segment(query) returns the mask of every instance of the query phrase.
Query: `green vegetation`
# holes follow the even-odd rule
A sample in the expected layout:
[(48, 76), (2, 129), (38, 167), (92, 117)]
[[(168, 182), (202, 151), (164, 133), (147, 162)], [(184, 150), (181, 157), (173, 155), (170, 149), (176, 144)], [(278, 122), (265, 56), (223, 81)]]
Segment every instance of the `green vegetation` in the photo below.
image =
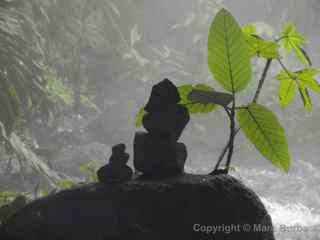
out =
[(41, 77), (42, 70), (41, 67), (41, 56), (40, 49), (29, 43), (35, 39), (28, 39), (24, 32), (27, 31), (34, 36), (36, 35), (30, 23), (25, 15), (21, 14), (18, 10), (16, 1), (8, 1), (2, 0), (0, 3), (1, 12), (0, 25), (0, 37), (1, 47), (0, 55), (1, 67), (0, 65), (1, 85), (0, 102), (1, 106), (0, 115), (0, 120), (3, 125), (1, 136), (9, 136), (16, 127), (19, 122), (19, 118), (23, 113), (26, 114), (32, 109), (41, 104), (38, 100), (42, 99), (45, 101), (45, 93), (43, 89), (45, 82)]
[(238, 110), (237, 114), (238, 122), (240, 127), (244, 132), (247, 137), (255, 146), (265, 158), (269, 159), (272, 163), (283, 170), (288, 171), (289, 167), (289, 155), (287, 150), (288, 146), (286, 139), (285, 132), (283, 128), (278, 121), (274, 113), (273, 113), (265, 107), (256, 103), (252, 103), (244, 108)]
[(7, 191), (5, 192), (0, 192), (0, 207), (4, 206), (5, 205), (9, 204), (13, 201), (19, 196), (23, 195), (29, 198), (30, 198), (30, 195), (28, 193), (14, 192)]
[(94, 162), (89, 162), (89, 163), (81, 165), (79, 169), (81, 172), (87, 175), (86, 182), (98, 182), (97, 173), (96, 175), (97, 170), (97, 166), (96, 165)]
[[(223, 107), (229, 119), (230, 129), (229, 139), (218, 160), (214, 170), (218, 169), (226, 154), (227, 158), (225, 168), (229, 171), (234, 147), (234, 139), (241, 129), (248, 139), (264, 157), (277, 167), (287, 172), (290, 166), (290, 158), (285, 131), (274, 113), (264, 105), (257, 103), (273, 61), (279, 63), (281, 70), (274, 78), (279, 81), (279, 88), (278, 92), (280, 107), (285, 108), (290, 104), (298, 91), (306, 111), (312, 110), (312, 102), (310, 97), (309, 90), (320, 93), (320, 86), (315, 77), (320, 73), (319, 69), (313, 67), (310, 59), (304, 48), (306, 41), (304, 36), (298, 31), (292, 23), (285, 24), (277, 39), (266, 39), (259, 35), (255, 24), (249, 24), (241, 28), (232, 15), (227, 10), (223, 9), (218, 12), (211, 25), (208, 38), (208, 65), (213, 77), (227, 93), (217, 92), (211, 87), (205, 84), (191, 85), (185, 85), (178, 88), (182, 99), (181, 104), (187, 105), (191, 113), (207, 113), (215, 110), (217, 105)], [(237, 98), (238, 93), (247, 89), (254, 82), (252, 78), (252, 66), (251, 61), (255, 58), (264, 59), (266, 63), (251, 102), (247, 103), (238, 103)], [(288, 69), (283, 62), (282, 52), (289, 54), (293, 53), (301, 64), (303, 69), (295, 70)], [(141, 126), (142, 118), (145, 113), (142, 107), (136, 117), (136, 127)]]
[[(97, 97), (101, 93), (90, 88), (96, 85), (95, 73), (97, 62), (106, 62), (109, 56), (109, 48), (100, 44), (106, 42), (110, 43), (105, 34), (105, 29), (109, 11), (108, 4), (104, 1), (70, 0), (72, 1), (30, 0), (23, 1), (15, 0), (0, 0), (0, 66), (0, 80), (1, 84), (0, 95), (0, 141), (9, 155), (8, 170), (11, 169), (11, 159), (18, 159), (21, 170), (27, 166), (32, 168), (53, 183), (60, 180), (42, 160), (37, 156), (38, 152), (43, 152), (41, 141), (38, 137), (38, 132), (43, 131), (45, 136), (53, 135), (58, 131), (60, 123), (67, 117), (85, 113), (97, 114), (101, 111), (97, 105)], [(50, 152), (56, 151), (59, 147), (53, 145), (51, 149), (44, 149)], [(89, 77), (93, 79), (89, 85)], [(95, 54), (98, 50), (100, 54)], [(102, 92), (106, 89), (101, 88)]]

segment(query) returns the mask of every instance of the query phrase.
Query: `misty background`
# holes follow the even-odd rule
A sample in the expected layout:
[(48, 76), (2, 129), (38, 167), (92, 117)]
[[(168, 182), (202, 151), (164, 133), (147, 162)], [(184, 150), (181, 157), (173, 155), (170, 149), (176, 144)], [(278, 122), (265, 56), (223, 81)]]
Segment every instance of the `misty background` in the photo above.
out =
[[(79, 169), (79, 165), (94, 162), (98, 168), (107, 162), (112, 145), (125, 142), (129, 154), (131, 167), (133, 156), (133, 140), (135, 132), (142, 129), (135, 128), (135, 115), (148, 99), (152, 86), (165, 78), (172, 80), (177, 86), (190, 83), (206, 83), (218, 90), (223, 90), (212, 78), (207, 66), (207, 37), (210, 24), (218, 10), (223, 6), (232, 13), (241, 25), (254, 22), (265, 36), (275, 37), (285, 22), (292, 21), (308, 40), (306, 49), (312, 60), (314, 67), (320, 66), (320, 0), (301, 1), (297, 0), (268, 1), (256, 0), (165, 0), (159, 1), (141, 0), (101, 1), (84, 16), (80, 10), (83, 0), (71, 0), (67, 2), (50, 0), (40, 1), (33, 0), (31, 5), (22, 7), (22, 10), (32, 17), (38, 31), (44, 36), (42, 41), (47, 63), (54, 71), (54, 77), (77, 94), (87, 96), (89, 100), (83, 102), (75, 109), (67, 105), (64, 97), (60, 107), (44, 118), (41, 111), (37, 111), (27, 121), (28, 132), (26, 141), (19, 139), (14, 142), (24, 157), (22, 160), (10, 154), (3, 147), (1, 154), (0, 166), (2, 174), (0, 178), (0, 190), (32, 191), (37, 185), (49, 189), (52, 183), (48, 178), (63, 178), (82, 179), (86, 176)], [(240, 132), (236, 139), (232, 165), (235, 170), (231, 172), (260, 195), (271, 214), (275, 226), (285, 225), (320, 226), (320, 161), (319, 96), (313, 95), (313, 110), (309, 113), (305, 111), (299, 97), (284, 110), (279, 107), (277, 94), (278, 82), (272, 78), (281, 68), (274, 62), (269, 73), (259, 101), (276, 112), (280, 121), (286, 129), (291, 157), (291, 165), (289, 173), (283, 173), (262, 157)], [(185, 171), (195, 173), (209, 173), (213, 168), (228, 138), (229, 133), (228, 122), (224, 112), (219, 109), (209, 114), (193, 115), (180, 141), (186, 144), (188, 152)], [(265, 63), (259, 60), (254, 62), (254, 76), (250, 88), (241, 94), (238, 101), (244, 103), (251, 99)], [(277, 232), (278, 239), (316, 239), (320, 233), (311, 231), (302, 233), (289, 233)], [(283, 60), (290, 68), (299, 70), (299, 65), (292, 55)], [(40, 12), (35, 9), (41, 5)]]

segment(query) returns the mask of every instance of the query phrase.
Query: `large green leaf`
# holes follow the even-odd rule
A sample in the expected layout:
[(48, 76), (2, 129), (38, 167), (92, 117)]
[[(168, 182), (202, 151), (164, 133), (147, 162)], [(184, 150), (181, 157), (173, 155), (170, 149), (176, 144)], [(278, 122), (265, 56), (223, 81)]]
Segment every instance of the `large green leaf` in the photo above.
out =
[(272, 162), (276, 166), (281, 169), (287, 172), (289, 170), (290, 160), (287, 141), (284, 129), (280, 124), (275, 114), (265, 107), (261, 105), (257, 104), (252, 104), (247, 107), (238, 110), (237, 114), (237, 118), (240, 126), (249, 140), (264, 157)]
[(193, 85), (189, 84), (191, 85), (185, 85), (178, 87), (179, 94), (181, 99), (180, 104), (185, 105), (188, 109), (190, 114), (199, 113), (208, 113), (214, 110), (218, 106), (209, 102), (201, 102), (189, 100), (188, 96), (189, 96), (192, 91), (197, 90), (206, 91), (210, 93), (214, 91), (214, 89), (208, 85), (204, 84), (199, 84)]
[(307, 68), (302, 70), (294, 72), (287, 70), (283, 70), (277, 75), (275, 77), (280, 83), (279, 89), (278, 93), (281, 107), (287, 107), (292, 101), (295, 95), (297, 90), (298, 90), (305, 108), (306, 110), (310, 111), (312, 108), (312, 104), (311, 99), (308, 92), (308, 88), (320, 94), (320, 86), (315, 77), (320, 73), (319, 69), (311, 68)]
[(293, 23), (289, 22), (284, 25), (283, 30), (280, 37), (281, 41), (280, 41), (284, 49), (288, 52), (294, 51), (297, 57), (301, 62), (302, 63), (306, 65), (310, 64), (310, 60), (308, 56), (304, 50), (302, 48), (306, 41), (305, 38), (302, 33), (301, 33), (297, 31), (295, 26)]
[(237, 22), (227, 10), (222, 9), (216, 16), (210, 28), (208, 40), (208, 62), (209, 68), (216, 80), (228, 91), (234, 93), (245, 89), (251, 79), (252, 72), (248, 47), (242, 30)]

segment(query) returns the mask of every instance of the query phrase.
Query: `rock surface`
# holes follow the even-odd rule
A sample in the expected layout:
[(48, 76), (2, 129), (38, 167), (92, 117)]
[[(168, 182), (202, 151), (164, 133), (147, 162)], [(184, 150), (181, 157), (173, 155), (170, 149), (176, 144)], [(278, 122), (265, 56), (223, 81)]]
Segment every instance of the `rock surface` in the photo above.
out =
[[(107, 239), (112, 240), (133, 239), (146, 240), (174, 240), (178, 239), (191, 240), (203, 239), (226, 240), (248, 239), (253, 240), (274, 240), (271, 219), (257, 195), (234, 178), (226, 175), (210, 176), (185, 174), (180, 176), (159, 181), (153, 181), (140, 179), (118, 184), (94, 184), (60, 192), (54, 195), (32, 202), (0, 227), (0, 240), (80, 240), (84, 239), (101, 240)], [(214, 226), (220, 227), (216, 234), (199, 231), (200, 226)], [(253, 228), (250, 230), (243, 230), (244, 224), (248, 224)], [(261, 231), (253, 231), (254, 224), (261, 227)]]

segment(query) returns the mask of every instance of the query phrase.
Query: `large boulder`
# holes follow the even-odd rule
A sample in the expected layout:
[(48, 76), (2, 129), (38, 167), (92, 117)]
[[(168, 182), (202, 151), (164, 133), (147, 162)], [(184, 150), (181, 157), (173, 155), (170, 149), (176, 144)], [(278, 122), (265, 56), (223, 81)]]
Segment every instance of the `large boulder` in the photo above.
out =
[(139, 179), (117, 184), (92, 184), (69, 190), (62, 191), (54, 195), (34, 201), (25, 207), (0, 227), (0, 240), (84, 240), (90, 239), (95, 240), (121, 240), (125, 239), (140, 240), (174, 240), (178, 239), (191, 240), (203, 239), (230, 240), (248, 239), (253, 240), (274, 240), (270, 216), (256, 194), (236, 179), (227, 175), (208, 176), (204, 175), (185, 175), (159, 180), (149, 180)]

